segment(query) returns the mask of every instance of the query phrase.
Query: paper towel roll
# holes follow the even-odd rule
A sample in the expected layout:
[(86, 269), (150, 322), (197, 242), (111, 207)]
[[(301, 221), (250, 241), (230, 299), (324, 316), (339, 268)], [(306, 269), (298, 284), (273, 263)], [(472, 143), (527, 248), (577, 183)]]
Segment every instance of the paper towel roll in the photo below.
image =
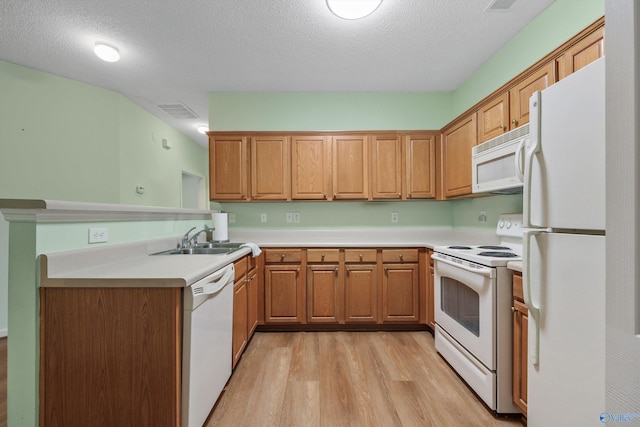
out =
[(228, 215), (225, 211), (221, 213), (212, 213), (212, 223), (214, 230), (212, 234), (213, 241), (220, 242), (228, 241)]

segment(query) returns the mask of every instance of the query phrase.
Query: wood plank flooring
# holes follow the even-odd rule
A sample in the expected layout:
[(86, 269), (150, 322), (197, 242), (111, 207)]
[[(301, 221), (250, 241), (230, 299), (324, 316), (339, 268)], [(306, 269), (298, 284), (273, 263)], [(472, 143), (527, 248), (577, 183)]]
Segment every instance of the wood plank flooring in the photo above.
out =
[(495, 418), (436, 352), (431, 333), (421, 332), (265, 332), (255, 334), (205, 426), (362, 426), (422, 426), (446, 427), (451, 426), (523, 426), (519, 418)]

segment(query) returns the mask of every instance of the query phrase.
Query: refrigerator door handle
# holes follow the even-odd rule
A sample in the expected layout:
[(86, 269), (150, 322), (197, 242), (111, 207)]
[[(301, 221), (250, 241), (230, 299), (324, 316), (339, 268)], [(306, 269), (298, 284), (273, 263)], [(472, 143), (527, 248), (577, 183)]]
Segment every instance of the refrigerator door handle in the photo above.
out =
[(550, 232), (550, 229), (525, 229), (523, 232), (523, 268), (523, 290), (525, 303), (534, 321), (535, 329), (535, 335), (529, 339), (529, 356), (533, 365), (538, 365), (539, 361), (539, 333), (540, 307), (536, 307), (533, 302), (532, 297), (531, 265), (530, 248), (532, 237), (539, 234)]
[(524, 182), (524, 166), (523, 161), (525, 145), (526, 139), (523, 139), (519, 144), (516, 153), (515, 157), (516, 167), (515, 166), (517, 177), (519, 178), (520, 182)]
[(523, 228), (529, 228), (533, 226), (531, 220), (531, 191), (532, 171), (534, 155), (540, 151), (540, 108), (541, 92), (537, 91), (530, 97), (530, 117), (529, 138), (526, 142), (524, 150), (525, 162), (524, 160), (523, 198)]

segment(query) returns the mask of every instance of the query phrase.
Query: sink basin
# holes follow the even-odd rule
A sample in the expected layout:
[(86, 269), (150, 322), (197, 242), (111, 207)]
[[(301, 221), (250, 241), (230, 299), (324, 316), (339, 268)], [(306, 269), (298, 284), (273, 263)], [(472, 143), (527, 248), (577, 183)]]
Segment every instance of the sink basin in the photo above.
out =
[(194, 247), (180, 248), (173, 249), (152, 254), (154, 255), (226, 255), (239, 250), (242, 243), (231, 243), (227, 242), (225, 243), (200, 243)]

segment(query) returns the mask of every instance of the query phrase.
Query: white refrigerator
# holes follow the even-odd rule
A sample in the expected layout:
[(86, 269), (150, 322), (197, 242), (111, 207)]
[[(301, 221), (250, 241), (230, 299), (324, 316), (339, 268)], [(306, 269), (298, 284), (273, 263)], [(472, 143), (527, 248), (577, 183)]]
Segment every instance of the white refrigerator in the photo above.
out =
[(533, 94), (530, 100), (530, 137), (525, 147), (524, 159), (523, 222), (523, 274), (525, 301), (529, 309), (528, 412), (528, 427), (566, 426), (602, 426), (600, 416), (605, 410), (605, 174), (605, 58), (601, 58), (546, 89)]

